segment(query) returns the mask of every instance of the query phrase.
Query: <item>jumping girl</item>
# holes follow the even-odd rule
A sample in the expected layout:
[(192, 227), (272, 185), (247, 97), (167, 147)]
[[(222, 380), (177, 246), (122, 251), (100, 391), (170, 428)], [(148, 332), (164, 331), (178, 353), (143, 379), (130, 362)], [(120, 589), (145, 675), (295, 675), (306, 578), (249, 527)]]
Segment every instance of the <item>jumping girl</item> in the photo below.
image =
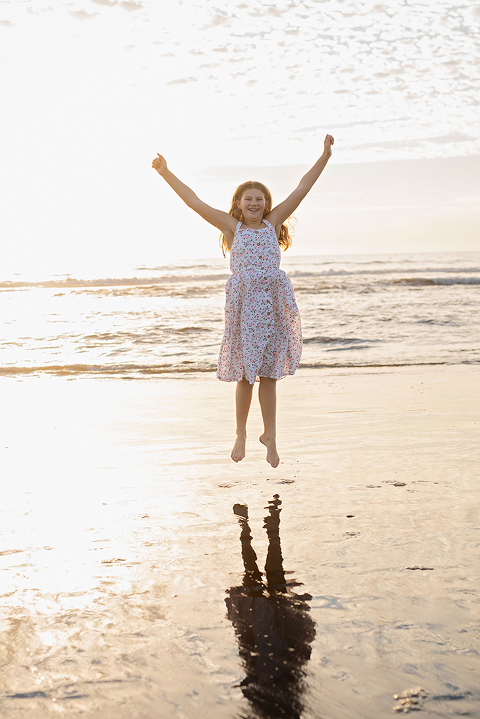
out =
[(291, 283), (286, 274), (280, 268), (280, 247), (285, 251), (291, 244), (288, 227), (284, 224), (314, 185), (325, 167), (332, 153), (333, 137), (326, 134), (323, 154), (302, 179), (296, 189), (281, 203), (272, 209), (272, 199), (269, 190), (259, 182), (251, 181), (242, 184), (236, 190), (228, 213), (213, 208), (202, 201), (168, 169), (165, 159), (160, 154), (152, 161), (152, 166), (188, 206), (208, 222), (221, 231), (221, 246), (224, 251), (230, 251), (230, 266), (232, 274), (226, 285), (225, 331), (221, 347), (217, 377), (224, 381), (236, 381), (236, 440), (230, 456), (237, 463), (245, 457), (246, 429), (254, 382), (259, 378), (259, 399), (264, 427), (264, 431), (259, 440), (267, 449), (266, 460), (275, 468), (280, 462), (276, 446), (276, 381), (288, 375), (293, 375), (300, 361), (302, 346), (300, 318)]

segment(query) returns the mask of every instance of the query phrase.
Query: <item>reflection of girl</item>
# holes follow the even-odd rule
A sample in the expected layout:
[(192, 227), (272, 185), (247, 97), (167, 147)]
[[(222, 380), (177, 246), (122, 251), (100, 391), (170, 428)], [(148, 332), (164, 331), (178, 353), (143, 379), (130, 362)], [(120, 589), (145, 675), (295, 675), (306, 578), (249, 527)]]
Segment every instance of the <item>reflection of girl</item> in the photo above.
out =
[[(239, 642), (239, 653), (245, 668), (246, 675), (240, 686), (252, 709), (252, 716), (262, 719), (299, 718), (304, 710), (302, 701), (304, 666), (311, 654), (310, 645), (315, 636), (315, 625), (309, 613), (308, 595), (298, 595), (291, 592), (292, 581), (286, 586), (279, 534), (279, 498), (276, 494), (269, 507), (270, 514), (265, 519), (269, 545), (265, 567), (267, 583), (263, 582), (256, 560), (256, 555), (251, 543), (252, 538), (245, 511), (241, 512), (245, 518), (240, 518), (242, 553), (245, 570), (243, 585), (229, 589), (226, 601), (229, 618), (232, 622)], [(234, 511), (240, 513), (236, 504)]]
[(165, 159), (159, 154), (151, 164), (187, 205), (222, 232), (222, 248), (231, 251), (230, 267), (233, 273), (226, 286), (226, 320), (217, 376), (224, 381), (236, 381), (236, 439), (231, 456), (236, 463), (245, 457), (246, 426), (254, 381), (259, 378), (259, 398), (264, 426), (260, 441), (267, 447), (267, 461), (275, 468), (279, 461), (276, 445), (276, 380), (294, 373), (301, 357), (301, 338), (300, 319), (291, 284), (285, 273), (280, 270), (280, 247), (286, 249), (291, 243), (285, 222), (311, 189), (326, 165), (332, 153), (333, 137), (327, 134), (324, 144), (324, 153), (285, 201), (273, 208), (271, 194), (265, 186), (257, 182), (246, 182), (236, 189), (229, 214), (211, 207), (202, 201), (168, 169)]

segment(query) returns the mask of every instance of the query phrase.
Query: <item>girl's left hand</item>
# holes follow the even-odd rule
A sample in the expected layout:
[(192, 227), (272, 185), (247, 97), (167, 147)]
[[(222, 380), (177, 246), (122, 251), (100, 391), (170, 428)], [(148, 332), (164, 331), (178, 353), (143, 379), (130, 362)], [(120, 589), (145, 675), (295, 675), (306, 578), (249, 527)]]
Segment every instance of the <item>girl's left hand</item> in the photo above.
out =
[(334, 143), (334, 139), (332, 135), (327, 134), (324, 141), (324, 150), (326, 155), (331, 156), (332, 154), (332, 146)]
[(155, 169), (161, 176), (167, 169), (167, 164), (165, 158), (158, 153), (157, 152), (157, 156), (152, 162), (152, 168)]

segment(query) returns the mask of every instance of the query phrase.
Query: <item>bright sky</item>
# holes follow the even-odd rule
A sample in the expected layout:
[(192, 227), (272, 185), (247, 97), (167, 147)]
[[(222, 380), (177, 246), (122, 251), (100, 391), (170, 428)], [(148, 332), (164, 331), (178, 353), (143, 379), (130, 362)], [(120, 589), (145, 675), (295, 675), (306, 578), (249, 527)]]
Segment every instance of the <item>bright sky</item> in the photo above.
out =
[(157, 150), (166, 156), (169, 166), (208, 203), (227, 209), (235, 186), (246, 179), (265, 181), (279, 202), (321, 153), (326, 131), (336, 136), (335, 155), (318, 184), (298, 211), (294, 253), (307, 253), (480, 249), (480, 4), (449, 0), (314, 0), (234, 2), (230, 0), (1, 0), (0, 5), (0, 128), (2, 220), (2, 280), (14, 272), (39, 275), (69, 272), (78, 276), (115, 275), (137, 265), (158, 265), (180, 257), (218, 257), (217, 232), (186, 209), (149, 165)]

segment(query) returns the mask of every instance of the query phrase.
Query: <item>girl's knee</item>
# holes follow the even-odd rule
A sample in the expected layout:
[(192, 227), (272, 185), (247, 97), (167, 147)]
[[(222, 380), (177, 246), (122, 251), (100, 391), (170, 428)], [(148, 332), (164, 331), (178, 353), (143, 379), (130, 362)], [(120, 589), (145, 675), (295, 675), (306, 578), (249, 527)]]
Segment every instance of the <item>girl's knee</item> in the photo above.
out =
[(243, 379), (237, 382), (237, 391), (239, 391), (243, 394), (247, 393), (247, 394), (252, 392), (253, 390), (253, 385), (248, 382), (245, 378), (241, 378)]

